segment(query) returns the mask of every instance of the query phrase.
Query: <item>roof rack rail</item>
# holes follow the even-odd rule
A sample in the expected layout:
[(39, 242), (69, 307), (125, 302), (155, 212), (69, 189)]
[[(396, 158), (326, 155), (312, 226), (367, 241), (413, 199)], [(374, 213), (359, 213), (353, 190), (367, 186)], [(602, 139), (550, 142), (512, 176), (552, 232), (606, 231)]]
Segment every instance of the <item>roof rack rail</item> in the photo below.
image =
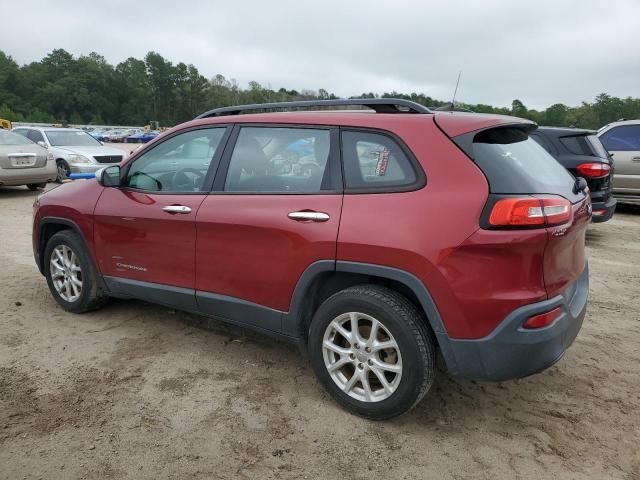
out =
[(376, 98), (374, 99), (346, 99), (324, 100), (301, 101), (255, 104), (217, 108), (198, 115), (196, 119), (220, 116), (237, 115), (243, 112), (266, 110), (291, 109), (303, 108), (310, 109), (317, 107), (324, 107), (347, 106), (351, 105), (368, 107), (372, 109), (377, 113), (406, 113), (427, 114), (434, 113), (428, 108), (415, 102), (403, 99), (383, 98)]

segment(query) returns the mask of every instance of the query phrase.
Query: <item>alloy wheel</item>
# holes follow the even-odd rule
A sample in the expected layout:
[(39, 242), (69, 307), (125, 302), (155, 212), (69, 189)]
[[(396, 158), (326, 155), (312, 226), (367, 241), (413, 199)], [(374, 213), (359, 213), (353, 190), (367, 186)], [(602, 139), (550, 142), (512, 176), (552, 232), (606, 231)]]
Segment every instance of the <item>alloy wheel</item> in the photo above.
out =
[(61, 244), (55, 247), (51, 254), (50, 263), (50, 273), (52, 282), (55, 289), (62, 299), (70, 303), (78, 300), (82, 292), (83, 284), (83, 274), (78, 257), (74, 251), (66, 245)]
[(356, 312), (347, 312), (336, 317), (326, 328), (322, 346), (324, 364), (331, 378), (342, 391), (354, 399), (365, 402), (378, 402), (389, 398), (398, 388), (402, 375), (402, 359), (398, 344), (387, 328), (380, 321), (369, 315)]

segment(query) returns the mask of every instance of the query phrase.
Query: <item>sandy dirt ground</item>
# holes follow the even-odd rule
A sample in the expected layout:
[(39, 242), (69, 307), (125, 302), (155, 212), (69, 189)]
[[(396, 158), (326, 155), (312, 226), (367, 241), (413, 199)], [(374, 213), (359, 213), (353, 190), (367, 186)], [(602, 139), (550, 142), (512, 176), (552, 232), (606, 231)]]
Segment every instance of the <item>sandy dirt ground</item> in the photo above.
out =
[(591, 272), (591, 299), (585, 324), (573, 346), (558, 364), (541, 374), (525, 379), (500, 383), (478, 383), (456, 379), (441, 371), (431, 391), (412, 413), (388, 422), (367, 422), (340, 409), (319, 386), (304, 359), (290, 345), (215, 323), (205, 329), (200, 319), (164, 308), (134, 301), (114, 301), (104, 310), (80, 316), (64, 312), (54, 301), (34, 264), (31, 248), (31, 210), (34, 194), (22, 188), (0, 188), (0, 268), (0, 479), (74, 478), (179, 479), (187, 478), (252, 479), (292, 478), (357, 479), (435, 478), (640, 479), (640, 210), (626, 208), (609, 223), (590, 226), (587, 241)]

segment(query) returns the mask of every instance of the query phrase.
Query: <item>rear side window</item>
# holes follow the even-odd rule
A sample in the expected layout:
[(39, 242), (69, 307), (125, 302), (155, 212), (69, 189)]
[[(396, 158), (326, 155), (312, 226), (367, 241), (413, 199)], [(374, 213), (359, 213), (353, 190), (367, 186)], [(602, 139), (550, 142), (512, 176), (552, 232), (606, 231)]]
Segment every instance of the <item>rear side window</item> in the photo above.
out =
[(623, 125), (611, 129), (600, 136), (600, 139), (605, 148), (609, 151), (640, 151), (640, 125)]
[(560, 194), (571, 200), (576, 195), (572, 192), (575, 180), (562, 165), (557, 162), (545, 149), (527, 135), (525, 131), (515, 128), (497, 128), (481, 132), (475, 136), (473, 144), (474, 160), (484, 173), (489, 182), (492, 193), (505, 194)]
[(387, 135), (369, 132), (347, 130), (342, 132), (342, 140), (345, 189), (367, 189), (392, 191), (399, 188), (411, 187), (417, 185), (418, 177), (407, 155), (397, 142)]
[(225, 192), (260, 193), (318, 193), (331, 190), (331, 164), (330, 160), (331, 134), (330, 129), (270, 127), (242, 127), (240, 131), (232, 153), (224, 186)]

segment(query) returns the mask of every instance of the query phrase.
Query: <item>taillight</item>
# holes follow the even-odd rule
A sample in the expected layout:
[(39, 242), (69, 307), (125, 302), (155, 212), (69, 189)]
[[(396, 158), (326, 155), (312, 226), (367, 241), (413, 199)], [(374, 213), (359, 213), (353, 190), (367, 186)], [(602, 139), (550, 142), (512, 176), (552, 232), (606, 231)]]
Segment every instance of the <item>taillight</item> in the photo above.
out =
[(605, 163), (585, 163), (577, 166), (576, 168), (583, 176), (592, 178), (605, 176), (610, 173), (610, 166)]
[(558, 308), (541, 314), (535, 315), (526, 320), (523, 324), (523, 328), (528, 329), (536, 329), (545, 327), (551, 324), (554, 320), (558, 318), (562, 312), (561, 308), (559, 306)]
[(493, 227), (520, 227), (551, 226), (566, 223), (571, 219), (572, 215), (571, 203), (563, 197), (550, 195), (537, 197), (531, 196), (501, 198), (494, 203), (489, 218), (489, 224)]

